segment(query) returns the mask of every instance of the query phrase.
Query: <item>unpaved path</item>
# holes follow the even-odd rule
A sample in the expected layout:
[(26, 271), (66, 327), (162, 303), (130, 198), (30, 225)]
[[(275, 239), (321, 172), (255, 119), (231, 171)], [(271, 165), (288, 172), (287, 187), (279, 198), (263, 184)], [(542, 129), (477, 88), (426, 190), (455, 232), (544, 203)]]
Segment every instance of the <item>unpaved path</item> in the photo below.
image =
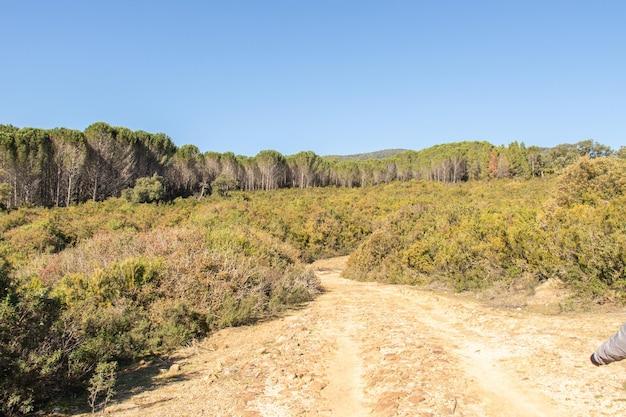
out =
[(498, 310), (481, 305), (465, 298), (419, 291), (409, 287), (353, 282), (339, 277), (344, 258), (315, 264), (326, 292), (313, 302), (283, 318), (248, 327), (223, 330), (203, 342), (178, 352), (174, 369), (150, 379), (138, 380), (137, 385), (106, 410), (108, 414), (119, 416), (245, 416), (249, 417), (316, 416), (541, 416), (560, 417), (626, 415), (625, 363), (595, 369), (587, 358), (600, 342), (617, 330), (626, 316), (618, 314), (590, 315), (540, 315), (521, 310)]

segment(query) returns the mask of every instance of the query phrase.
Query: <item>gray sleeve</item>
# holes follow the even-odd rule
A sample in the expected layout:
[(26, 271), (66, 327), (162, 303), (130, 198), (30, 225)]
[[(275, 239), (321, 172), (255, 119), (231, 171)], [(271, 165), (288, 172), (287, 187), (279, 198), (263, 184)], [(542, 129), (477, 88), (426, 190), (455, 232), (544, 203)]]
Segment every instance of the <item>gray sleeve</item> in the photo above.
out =
[(594, 353), (595, 360), (603, 365), (607, 365), (610, 363), (626, 359), (626, 324), (625, 322), (616, 334), (602, 344)]

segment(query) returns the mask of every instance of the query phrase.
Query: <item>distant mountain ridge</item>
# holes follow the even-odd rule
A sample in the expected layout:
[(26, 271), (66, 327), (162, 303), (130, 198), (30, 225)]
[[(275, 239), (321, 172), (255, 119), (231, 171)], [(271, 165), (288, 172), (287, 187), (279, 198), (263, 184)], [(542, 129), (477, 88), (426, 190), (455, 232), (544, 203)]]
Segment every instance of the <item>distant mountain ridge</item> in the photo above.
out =
[(323, 157), (325, 158), (337, 160), (350, 160), (363, 161), (373, 159), (382, 159), (394, 156), (400, 153), (408, 151), (406, 149), (386, 149), (373, 152), (347, 155), (328, 155)]

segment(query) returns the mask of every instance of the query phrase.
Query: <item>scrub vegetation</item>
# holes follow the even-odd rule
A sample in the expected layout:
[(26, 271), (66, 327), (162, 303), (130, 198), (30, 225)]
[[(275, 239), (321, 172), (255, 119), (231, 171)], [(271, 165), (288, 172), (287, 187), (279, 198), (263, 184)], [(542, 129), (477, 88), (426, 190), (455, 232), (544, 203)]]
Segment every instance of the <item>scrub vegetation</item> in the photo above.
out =
[[(404, 152), (378, 160), (328, 160), (303, 152), (300, 167), (328, 164), (338, 173), (346, 163), (351, 176), (335, 183), (320, 183), (318, 174), (290, 168), (279, 177), (293, 180), (290, 186), (274, 187), (277, 152), (255, 157), (254, 187), (242, 186), (241, 178), (228, 173), (227, 164), (200, 182), (189, 180), (185, 198), (173, 198), (172, 178), (182, 182), (182, 170), (176, 175), (158, 170), (104, 193), (103, 183), (83, 171), (70, 179), (70, 171), (59, 174), (66, 189), (45, 181), (34, 181), (29, 192), (24, 177), (6, 169), (22, 169), (18, 163), (3, 165), (5, 178), (15, 179), (0, 186), (6, 206), (0, 218), (0, 414), (21, 415), (67, 393), (89, 397), (92, 408), (107, 401), (114, 370), (146, 356), (163, 354), (223, 327), (250, 324), (312, 299), (320, 292), (320, 284), (305, 264), (319, 258), (350, 254), (345, 276), (354, 279), (408, 284), (484, 294), (531, 293), (537, 284), (558, 277), (581, 302), (623, 305), (626, 283), (626, 161), (606, 147), (590, 142), (530, 152), (522, 145), (496, 147), (481, 142), (444, 145), (416, 153)], [(153, 166), (185, 167), (172, 147), (172, 160), (155, 158)], [(78, 186), (91, 184), (91, 198), (84, 199), (85, 191), (77, 192)], [(416, 170), (430, 161), (430, 169)], [(31, 200), (36, 195), (49, 200)]]

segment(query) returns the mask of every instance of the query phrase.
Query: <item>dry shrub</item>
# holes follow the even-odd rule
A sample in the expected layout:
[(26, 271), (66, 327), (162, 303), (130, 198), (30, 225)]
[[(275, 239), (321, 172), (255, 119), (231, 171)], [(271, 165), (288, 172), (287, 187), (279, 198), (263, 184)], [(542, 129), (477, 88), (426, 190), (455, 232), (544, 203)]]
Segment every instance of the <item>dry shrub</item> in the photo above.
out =
[(4, 238), (11, 246), (15, 254), (27, 255), (31, 256), (41, 253), (50, 253), (57, 252), (65, 248), (66, 244), (72, 240), (59, 229), (55, 223), (47, 219), (41, 219), (12, 229), (4, 233)]
[[(309, 300), (319, 291), (319, 283), (297, 263), (297, 252), (287, 244), (280, 242), (265, 232), (244, 227), (226, 228), (204, 231), (183, 227), (175, 227), (139, 232), (133, 230), (103, 231), (71, 248), (55, 255), (43, 255), (21, 271), (23, 278), (38, 276), (47, 285), (55, 288), (55, 294), (67, 304), (69, 310), (88, 304), (105, 309), (100, 312), (91, 310), (90, 315), (99, 315), (112, 306), (123, 306), (135, 310), (135, 323), (122, 326), (118, 332), (135, 334), (133, 345), (139, 351), (169, 349), (212, 329), (249, 323), (290, 305)], [(117, 317), (112, 311), (107, 311), (106, 316)], [(146, 340), (136, 341), (142, 333)], [(105, 326), (96, 319), (96, 326)]]

